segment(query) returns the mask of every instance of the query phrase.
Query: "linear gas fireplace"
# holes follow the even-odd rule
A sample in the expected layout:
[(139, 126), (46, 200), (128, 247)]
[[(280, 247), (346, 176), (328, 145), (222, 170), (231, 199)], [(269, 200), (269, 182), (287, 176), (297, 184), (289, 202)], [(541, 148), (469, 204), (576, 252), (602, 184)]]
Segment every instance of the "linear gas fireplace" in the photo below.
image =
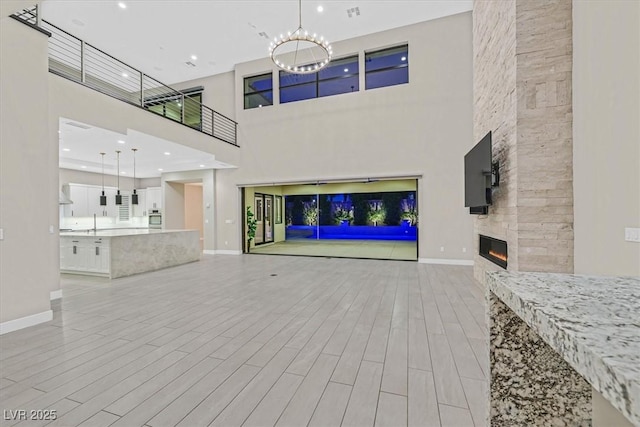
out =
[(507, 268), (507, 261), (508, 257), (507, 246), (507, 242), (483, 235), (479, 235), (479, 255), (485, 258), (499, 266), (505, 269)]

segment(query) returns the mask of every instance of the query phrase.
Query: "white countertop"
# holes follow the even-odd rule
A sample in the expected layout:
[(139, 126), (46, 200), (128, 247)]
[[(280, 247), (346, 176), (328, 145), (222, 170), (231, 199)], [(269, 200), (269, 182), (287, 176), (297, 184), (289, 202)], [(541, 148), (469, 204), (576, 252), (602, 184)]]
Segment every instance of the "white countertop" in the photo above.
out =
[(116, 237), (125, 236), (144, 235), (168, 233), (187, 232), (192, 232), (198, 230), (183, 230), (149, 229), (99, 229), (94, 232), (93, 230), (89, 231), (70, 231), (60, 232), (60, 237)]
[(487, 287), (520, 317), (616, 408), (624, 414), (634, 425), (640, 425), (640, 278), (603, 277), (545, 273), (488, 272), (487, 277)]

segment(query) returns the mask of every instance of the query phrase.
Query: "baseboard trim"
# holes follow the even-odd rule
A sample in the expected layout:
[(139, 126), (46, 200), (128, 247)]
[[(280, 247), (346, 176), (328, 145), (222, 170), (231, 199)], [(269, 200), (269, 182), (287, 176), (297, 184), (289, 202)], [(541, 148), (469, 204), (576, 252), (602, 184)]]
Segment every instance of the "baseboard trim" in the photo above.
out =
[(59, 290), (53, 291), (50, 292), (50, 300), (62, 299), (62, 291), (60, 288)]
[(424, 264), (433, 264), (452, 265), (474, 266), (474, 260), (447, 259), (443, 259), (423, 258), (419, 258), (418, 262)]
[(50, 321), (53, 319), (53, 310), (49, 310), (40, 313), (5, 322), (0, 323), (0, 335), (1, 335), (18, 330), (32, 326)]
[(210, 255), (241, 255), (242, 253), (241, 251), (235, 250), (203, 250), (203, 254)]
[(235, 250), (217, 250), (216, 249), (215, 254), (220, 255), (241, 255), (242, 253), (241, 251)]

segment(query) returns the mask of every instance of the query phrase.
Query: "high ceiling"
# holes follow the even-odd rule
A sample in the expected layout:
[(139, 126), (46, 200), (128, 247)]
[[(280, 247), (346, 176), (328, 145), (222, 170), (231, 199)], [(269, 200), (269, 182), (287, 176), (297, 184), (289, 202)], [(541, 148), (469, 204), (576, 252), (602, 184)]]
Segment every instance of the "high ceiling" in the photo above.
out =
[[(41, 10), (44, 19), (166, 84), (176, 83), (234, 70), (235, 64), (267, 57), (270, 39), (287, 31), (294, 31), (298, 24), (298, 0), (235, 0), (44, 0)], [(129, 176), (133, 173), (133, 156), (130, 148), (139, 148), (136, 157), (136, 177), (156, 177), (165, 172), (197, 169), (234, 167), (216, 161), (213, 155), (134, 131), (122, 135), (89, 125), (85, 129), (75, 126), (73, 121), (62, 118), (60, 122), (60, 167), (95, 172), (101, 172), (100, 152), (105, 152), (105, 174), (116, 174), (115, 150), (122, 150), (120, 165), (122, 175)], [(302, 22), (305, 29), (322, 34), (332, 42), (351, 38), (471, 10), (473, 0), (374, 0), (370, 1), (302, 0)]]
[[(45, 19), (91, 44), (166, 84), (170, 84), (234, 70), (235, 64), (268, 56), (268, 47), (270, 39), (288, 31), (294, 31), (298, 25), (298, 0), (269, 1), (265, 0), (92, 0), (45, 0), (42, 4), (42, 15)], [(471, 10), (472, 0), (376, 0), (370, 1), (302, 0), (302, 22), (305, 29), (324, 35), (331, 42), (351, 38)]]

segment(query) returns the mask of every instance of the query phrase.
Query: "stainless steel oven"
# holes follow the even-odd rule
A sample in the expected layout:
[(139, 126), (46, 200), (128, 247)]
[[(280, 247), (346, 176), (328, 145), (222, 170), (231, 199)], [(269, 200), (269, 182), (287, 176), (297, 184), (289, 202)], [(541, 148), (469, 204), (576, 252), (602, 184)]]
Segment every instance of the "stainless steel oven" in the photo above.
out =
[(149, 213), (148, 218), (148, 227), (150, 228), (157, 229), (161, 229), (162, 227), (162, 214), (157, 210), (153, 210)]

